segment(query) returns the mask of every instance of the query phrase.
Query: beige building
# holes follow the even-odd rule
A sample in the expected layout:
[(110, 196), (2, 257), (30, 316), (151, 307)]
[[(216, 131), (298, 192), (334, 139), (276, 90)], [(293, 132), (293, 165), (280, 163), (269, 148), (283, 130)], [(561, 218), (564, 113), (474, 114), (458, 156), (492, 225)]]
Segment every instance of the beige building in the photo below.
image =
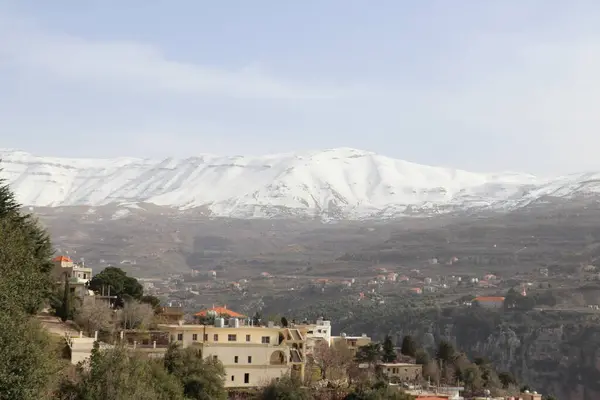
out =
[(535, 391), (531, 392), (527, 390), (520, 394), (520, 399), (525, 400), (542, 400), (542, 395), (538, 393)]
[(197, 348), (201, 353), (203, 357), (211, 357), (220, 361), (225, 368), (226, 373), (225, 386), (229, 388), (238, 387), (255, 387), (265, 384), (286, 374), (295, 375), (302, 379), (304, 378), (306, 338), (297, 328), (283, 328), (272, 325), (267, 327), (241, 325), (239, 319), (231, 318), (228, 324), (221, 318), (217, 318), (214, 325), (186, 324), (177, 324), (159, 325), (160, 330), (168, 332), (171, 340), (180, 343), (184, 348), (189, 347)]
[(70, 287), (72, 293), (82, 298), (88, 294), (87, 283), (92, 279), (92, 269), (84, 266), (83, 264), (73, 262), (71, 258), (64, 256), (58, 256), (53, 259), (54, 267), (53, 273), (56, 281), (59, 282), (64, 282), (65, 276), (67, 277)]
[(401, 382), (411, 382), (420, 381), (422, 378), (422, 365), (417, 364), (403, 363), (383, 363), (380, 364), (383, 373), (389, 378), (396, 381)]
[(299, 329), (302, 334), (306, 337), (306, 354), (312, 354), (316, 345), (320, 342), (326, 343), (328, 346), (331, 345), (331, 333), (332, 327), (330, 321), (320, 318), (314, 323), (293, 324), (293, 327)]
[(330, 345), (334, 345), (340, 341), (344, 341), (350, 350), (356, 355), (358, 348), (367, 345), (371, 343), (372, 339), (365, 334), (358, 336), (349, 336), (343, 333), (339, 336), (332, 336), (330, 341)]

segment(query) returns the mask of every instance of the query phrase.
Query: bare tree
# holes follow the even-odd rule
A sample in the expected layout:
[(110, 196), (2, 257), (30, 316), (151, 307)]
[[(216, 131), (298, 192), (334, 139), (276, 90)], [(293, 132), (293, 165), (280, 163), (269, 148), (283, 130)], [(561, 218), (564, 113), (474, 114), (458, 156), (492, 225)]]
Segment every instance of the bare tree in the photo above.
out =
[(147, 328), (152, 323), (154, 316), (154, 310), (151, 305), (133, 300), (125, 303), (123, 308), (119, 312), (119, 319), (123, 329), (140, 329)]
[(347, 376), (348, 368), (353, 364), (353, 353), (344, 342), (338, 342), (329, 346), (325, 341), (320, 341), (315, 347), (313, 354), (313, 362), (318, 366), (321, 371), (321, 378), (323, 379), (332, 378), (333, 379)]
[(87, 335), (92, 335), (96, 331), (113, 333), (115, 329), (114, 316), (113, 310), (105, 304), (100, 302), (91, 301), (89, 302), (84, 302), (81, 307), (78, 308), (75, 315), (75, 322), (85, 331)]

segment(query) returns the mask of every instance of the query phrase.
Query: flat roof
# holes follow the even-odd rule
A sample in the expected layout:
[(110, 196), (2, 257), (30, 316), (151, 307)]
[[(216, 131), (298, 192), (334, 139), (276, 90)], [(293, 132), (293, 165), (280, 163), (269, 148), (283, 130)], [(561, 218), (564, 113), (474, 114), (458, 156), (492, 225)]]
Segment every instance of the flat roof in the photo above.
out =
[(268, 327), (262, 326), (242, 325), (237, 327), (229, 326), (217, 327), (213, 325), (191, 324), (185, 324), (181, 325), (177, 324), (158, 324), (158, 327), (175, 328), (181, 329), (204, 328), (230, 329), (265, 329), (276, 330), (278, 331), (284, 328), (279, 327)]
[(421, 364), (405, 363), (383, 363), (380, 365), (388, 367), (399, 367), (418, 366), (422, 366)]

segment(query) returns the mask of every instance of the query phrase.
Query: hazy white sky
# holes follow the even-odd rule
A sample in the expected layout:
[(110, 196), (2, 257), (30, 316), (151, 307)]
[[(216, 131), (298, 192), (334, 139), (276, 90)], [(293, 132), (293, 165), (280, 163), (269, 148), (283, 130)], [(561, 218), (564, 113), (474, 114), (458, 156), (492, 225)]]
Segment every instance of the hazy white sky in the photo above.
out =
[(80, 1), (0, 0), (0, 147), (20, 149), (41, 155), (89, 157), (137, 156), (141, 157), (192, 156), (199, 153), (252, 154), (337, 147), (354, 147), (420, 163), (458, 167), (478, 171), (517, 170), (545, 174), (600, 169), (600, 28), (600, 2), (592, 0), (514, 0), (492, 1), (470, 0), (402, 0), (211, 1), (189, 0), (92, 0)]

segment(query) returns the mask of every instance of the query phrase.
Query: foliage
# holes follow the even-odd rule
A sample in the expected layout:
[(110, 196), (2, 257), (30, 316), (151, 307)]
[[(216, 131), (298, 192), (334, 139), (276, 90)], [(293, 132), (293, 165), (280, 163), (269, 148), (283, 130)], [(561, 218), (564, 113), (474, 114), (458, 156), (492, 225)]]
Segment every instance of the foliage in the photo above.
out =
[(5, 312), (0, 312), (0, 399), (12, 400), (12, 399), (35, 400), (45, 398), (44, 395), (56, 373), (57, 361), (49, 351), (50, 343), (49, 338), (36, 321), (23, 314), (9, 314)]
[(314, 363), (320, 370), (322, 379), (337, 379), (346, 374), (348, 368), (353, 360), (353, 356), (352, 352), (348, 347), (345, 342), (339, 341), (329, 345), (324, 341), (319, 341), (315, 347), (312, 359)]
[(357, 388), (343, 399), (345, 400), (412, 400), (414, 397), (397, 389), (391, 388), (384, 384), (376, 384), (370, 387), (368, 386), (362, 386)]
[(149, 304), (155, 311), (156, 312), (160, 306), (161, 302), (160, 298), (157, 297), (152, 295), (144, 295), (140, 298), (140, 302), (147, 304)]
[(412, 336), (408, 335), (405, 335), (402, 341), (401, 350), (401, 354), (415, 358), (417, 357), (417, 344)]
[(49, 297), (53, 287), (50, 280), (50, 270), (46, 267), (51, 253), (48, 253), (48, 260), (38, 258), (33, 249), (31, 226), (21, 224), (22, 219), (0, 218), (0, 225), (0, 281), (0, 301), (6, 310), (11, 309), (17, 312), (21, 311), (30, 314), (35, 314)]
[(255, 326), (260, 326), (261, 324), (261, 314), (257, 311), (253, 317), (252, 318), (252, 324)]
[(386, 335), (382, 347), (382, 361), (386, 363), (390, 363), (395, 361), (397, 357), (397, 355), (392, 339), (390, 335)]
[(124, 347), (119, 346), (108, 350), (99, 350), (97, 343), (91, 355), (88, 369), (83, 365), (78, 366), (75, 376), (67, 377), (62, 381), (56, 397), (65, 400), (77, 399), (94, 400), (144, 399), (153, 400), (171, 400), (184, 399), (183, 392), (177, 378), (169, 374), (159, 362), (146, 359), (135, 353), (131, 353)]
[(456, 352), (453, 345), (450, 343), (446, 341), (442, 340), (438, 345), (438, 349), (436, 353), (436, 358), (441, 361), (445, 362), (449, 362), (453, 361), (454, 357), (456, 356)]
[(518, 383), (517, 382), (513, 375), (509, 372), (502, 372), (497, 375), (499, 379), (502, 384), (503, 388), (507, 388), (511, 385), (515, 385)]
[(277, 381), (273, 381), (262, 389), (256, 396), (257, 400), (309, 400), (314, 397), (304, 388), (301, 387), (300, 383), (286, 376)]
[(203, 359), (201, 355), (198, 351), (191, 348), (182, 349), (175, 343), (170, 346), (165, 355), (164, 361), (164, 365), (167, 371), (179, 379), (184, 389), (184, 393), (187, 398), (202, 400), (212, 400), (227, 399), (227, 394), (224, 387), (225, 372), (221, 362), (211, 359)]
[(142, 299), (143, 293), (143, 286), (133, 277), (128, 276), (122, 269), (115, 267), (108, 267), (94, 276), (90, 282), (89, 288), (98, 293), (102, 292), (103, 288), (106, 292), (110, 288), (111, 295), (117, 296), (121, 303), (129, 297), (138, 300)]
[(31, 318), (48, 298), (52, 288), (50, 277), (52, 264), (50, 258), (52, 254), (50, 242), (46, 233), (31, 216), (21, 214), (19, 205), (10, 189), (0, 181), (0, 302), (0, 383), (0, 399), (41, 399), (45, 397), (55, 371), (56, 361), (48, 350), (50, 346), (49, 338), (36, 321)]
[(145, 329), (149, 327), (154, 317), (154, 310), (151, 305), (132, 300), (133, 301), (127, 301), (119, 312), (119, 320), (123, 329)]
[(62, 302), (59, 309), (57, 311), (57, 316), (59, 316), (63, 322), (69, 320), (67, 319), (72, 319), (73, 313), (73, 309), (71, 301), (71, 297), (69, 280), (67, 275), (65, 272), (64, 276), (63, 291)]
[(373, 342), (363, 346), (359, 347), (356, 354), (356, 360), (360, 363), (377, 364), (381, 359), (382, 355), (381, 344)]
[(92, 335), (96, 331), (112, 334), (115, 330), (114, 314), (113, 310), (104, 303), (92, 301), (85, 303), (75, 311), (74, 321), (85, 331), (87, 335)]
[(68, 305), (65, 308), (65, 303), (64, 299), (65, 297), (64, 284), (57, 284), (54, 289), (51, 293), (48, 300), (49, 305), (51, 310), (54, 315), (62, 319), (66, 312), (67, 320), (74, 320), (77, 310), (80, 305), (80, 301), (74, 293), (69, 293)]

